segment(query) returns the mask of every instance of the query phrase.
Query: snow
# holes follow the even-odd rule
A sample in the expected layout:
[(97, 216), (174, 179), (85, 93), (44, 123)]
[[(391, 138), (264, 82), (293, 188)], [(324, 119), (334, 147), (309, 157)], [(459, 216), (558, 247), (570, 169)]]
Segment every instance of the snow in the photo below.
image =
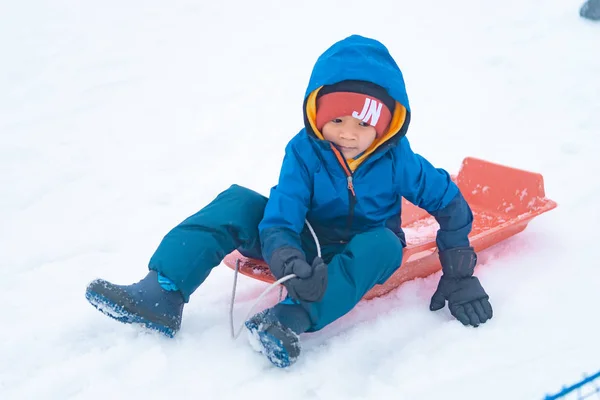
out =
[[(278, 397), (292, 399), (536, 399), (600, 369), (596, 299), (600, 280), (596, 251), (600, 182), (595, 174), (600, 164), (600, 89), (599, 24), (578, 18), (580, 1), (538, 0), (474, 1), (327, 0), (298, 2), (170, 0), (96, 2), (23, 0), (0, 4), (0, 253), (2, 321), (0, 332), (0, 399), (127, 399), (204, 398), (227, 399)], [(171, 340), (110, 320), (92, 308), (83, 297), (87, 283), (98, 276), (124, 285), (142, 278), (149, 258), (166, 232), (234, 182), (266, 194), (276, 180), (285, 144), (302, 126), (301, 101), (315, 59), (329, 44), (355, 32), (385, 42), (404, 72), (414, 115), (409, 135), (413, 149), (455, 174), (463, 157), (472, 156), (544, 174), (547, 195), (560, 206), (534, 220), (524, 232), (481, 254), (477, 273), (490, 296), (496, 316), (478, 329), (462, 327), (446, 310), (432, 313), (427, 308), (439, 276), (411, 282), (385, 297), (363, 303), (324, 330), (303, 337), (303, 354), (294, 368), (279, 371), (251, 349), (243, 336), (235, 342), (229, 338), (228, 311), (233, 273), (228, 267), (216, 268), (185, 309), (182, 332)], [(266, 284), (241, 276), (235, 312), (238, 324)], [(275, 292), (261, 307), (277, 301)]]

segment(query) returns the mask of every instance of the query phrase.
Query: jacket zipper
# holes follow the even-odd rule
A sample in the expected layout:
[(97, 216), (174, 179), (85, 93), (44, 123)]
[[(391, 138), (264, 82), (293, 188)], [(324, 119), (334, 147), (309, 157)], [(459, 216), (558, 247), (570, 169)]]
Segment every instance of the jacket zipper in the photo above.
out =
[(352, 225), (354, 215), (354, 211), (356, 203), (356, 196), (353, 183), (353, 175), (345, 159), (342, 155), (340, 151), (331, 142), (331, 147), (333, 151), (341, 165), (344, 171), (347, 176), (347, 185), (349, 200), (349, 211), (347, 221), (347, 236), (349, 236)]
[(356, 203), (356, 195), (354, 189), (353, 182), (353, 178), (350, 174), (347, 178), (348, 185), (349, 199), (349, 214), (347, 224), (348, 235), (349, 234), (351, 229), (354, 215), (354, 211)]

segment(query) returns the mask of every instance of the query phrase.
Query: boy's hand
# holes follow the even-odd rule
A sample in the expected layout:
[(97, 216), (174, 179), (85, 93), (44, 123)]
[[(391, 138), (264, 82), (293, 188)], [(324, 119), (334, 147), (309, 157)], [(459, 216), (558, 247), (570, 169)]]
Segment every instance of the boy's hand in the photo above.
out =
[(493, 312), (488, 296), (477, 278), (472, 276), (477, 259), (472, 247), (447, 250), (440, 252), (443, 273), (436, 290), (431, 299), (430, 310), (435, 311), (444, 307), (447, 299), (451, 314), (465, 325), (477, 326), (492, 318)]
[(430, 305), (430, 310), (435, 311), (444, 307), (447, 299), (449, 309), (452, 315), (465, 325), (470, 325), (476, 327), (481, 324), (492, 318), (493, 310), (486, 294), (477, 277), (461, 278), (448, 278), (442, 275), (437, 289), (432, 297)]
[(304, 256), (298, 249), (290, 247), (284, 247), (276, 250), (273, 254), (269, 265), (272, 273), (278, 279), (279, 279), (292, 273), (297, 276), (283, 283), (287, 290), (290, 297), (296, 300), (308, 302), (318, 302), (323, 298), (327, 285), (327, 266), (320, 257), (316, 257), (311, 265), (306, 262)]

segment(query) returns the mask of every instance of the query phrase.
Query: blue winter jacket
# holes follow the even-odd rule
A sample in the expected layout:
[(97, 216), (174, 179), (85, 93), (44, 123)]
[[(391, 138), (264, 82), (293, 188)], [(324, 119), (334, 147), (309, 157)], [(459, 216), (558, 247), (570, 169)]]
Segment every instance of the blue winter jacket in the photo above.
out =
[[(468, 205), (446, 171), (434, 168), (425, 158), (413, 152), (405, 135), (410, 121), (410, 108), (402, 73), (385, 46), (378, 41), (354, 35), (336, 43), (320, 56), (314, 67), (304, 99), (305, 127), (287, 145), (278, 184), (272, 188), (262, 221), (259, 226), (263, 257), (269, 264), (273, 251), (281, 247), (291, 246), (302, 250), (300, 238), (306, 219), (312, 224), (322, 246), (333, 243), (347, 243), (355, 235), (377, 227), (387, 227), (397, 234), (404, 246), (406, 242), (401, 226), (401, 198), (403, 197), (432, 214), (441, 226), (437, 236), (439, 250), (469, 245), (468, 235), (471, 230), (472, 214)], [(345, 80), (358, 80), (369, 81), (384, 87), (397, 103), (388, 131), (357, 159), (343, 160), (338, 149), (330, 142), (325, 140), (315, 125), (316, 96), (320, 87)]]

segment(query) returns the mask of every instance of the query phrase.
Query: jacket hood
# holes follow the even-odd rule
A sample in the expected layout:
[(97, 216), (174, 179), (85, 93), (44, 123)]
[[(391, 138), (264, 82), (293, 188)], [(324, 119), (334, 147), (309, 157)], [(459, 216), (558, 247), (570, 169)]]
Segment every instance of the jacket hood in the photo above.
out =
[(334, 44), (319, 57), (314, 66), (305, 95), (305, 99), (314, 91), (325, 85), (331, 85), (346, 80), (360, 80), (374, 83), (382, 87), (399, 103), (410, 113), (410, 108), (403, 75), (400, 69), (386, 47), (380, 42), (376, 40), (357, 35), (352, 35)]

